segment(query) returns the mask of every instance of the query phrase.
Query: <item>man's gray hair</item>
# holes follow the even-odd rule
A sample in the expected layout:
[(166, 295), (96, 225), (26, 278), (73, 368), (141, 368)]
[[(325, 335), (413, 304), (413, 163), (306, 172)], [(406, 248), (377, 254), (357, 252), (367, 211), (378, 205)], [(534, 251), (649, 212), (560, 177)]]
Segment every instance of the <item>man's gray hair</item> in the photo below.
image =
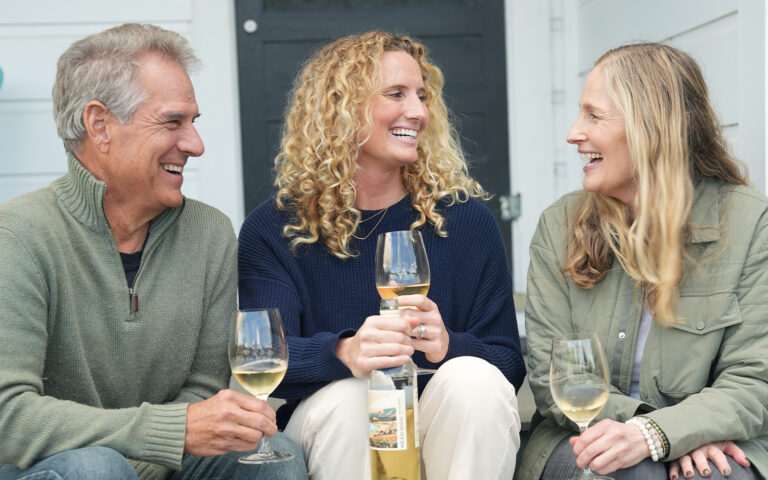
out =
[(72, 44), (58, 60), (56, 78), (53, 88), (54, 116), (59, 137), (63, 140), (66, 150), (73, 153), (85, 138), (86, 130), (83, 121), (83, 114), (86, 104), (94, 99), (100, 101), (123, 123), (129, 122), (139, 105), (145, 98), (145, 93), (135, 80), (139, 64), (138, 59), (141, 55), (152, 52), (158, 53), (180, 65), (187, 73), (200, 63), (187, 40), (179, 34), (152, 25), (140, 24), (124, 24), (89, 36)]

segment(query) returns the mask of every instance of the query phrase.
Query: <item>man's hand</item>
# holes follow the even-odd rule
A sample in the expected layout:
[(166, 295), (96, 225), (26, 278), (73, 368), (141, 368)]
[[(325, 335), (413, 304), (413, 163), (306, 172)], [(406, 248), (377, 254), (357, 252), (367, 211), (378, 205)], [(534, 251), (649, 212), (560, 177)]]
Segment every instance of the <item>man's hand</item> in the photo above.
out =
[(267, 403), (254, 397), (226, 389), (206, 400), (190, 404), (187, 411), (185, 446), (185, 453), (197, 456), (211, 456), (220, 455), (233, 451), (247, 451), (255, 449), (264, 435), (271, 436), (277, 432), (275, 412)]

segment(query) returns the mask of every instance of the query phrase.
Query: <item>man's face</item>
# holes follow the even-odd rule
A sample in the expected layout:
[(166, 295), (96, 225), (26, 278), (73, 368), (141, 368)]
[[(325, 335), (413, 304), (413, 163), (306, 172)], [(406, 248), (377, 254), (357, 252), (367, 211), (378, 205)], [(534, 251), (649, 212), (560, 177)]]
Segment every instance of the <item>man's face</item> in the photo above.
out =
[(139, 106), (130, 121), (124, 125), (111, 115), (108, 120), (110, 137), (108, 155), (100, 169), (101, 178), (107, 185), (107, 196), (118, 204), (134, 205), (139, 214), (146, 214), (152, 217), (168, 208), (181, 206), (182, 200), (181, 188), (183, 181), (183, 171), (189, 156), (196, 157), (203, 154), (204, 145), (193, 123), (199, 114), (193, 88), (189, 77), (180, 65), (156, 53), (149, 53), (140, 57), (136, 81), (145, 94), (145, 99)]

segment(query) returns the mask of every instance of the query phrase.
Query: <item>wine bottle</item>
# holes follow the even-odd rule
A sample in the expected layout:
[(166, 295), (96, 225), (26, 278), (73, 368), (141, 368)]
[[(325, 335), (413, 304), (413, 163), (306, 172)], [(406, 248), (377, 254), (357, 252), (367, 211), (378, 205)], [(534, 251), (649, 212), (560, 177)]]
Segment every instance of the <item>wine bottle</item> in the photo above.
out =
[[(420, 449), (418, 431), (418, 390), (415, 364), (409, 360), (404, 366), (372, 371), (370, 376), (368, 396), (369, 442), (371, 465), (371, 480), (420, 480), (421, 474)], [(380, 315), (399, 315), (397, 299), (383, 299), (381, 303)]]

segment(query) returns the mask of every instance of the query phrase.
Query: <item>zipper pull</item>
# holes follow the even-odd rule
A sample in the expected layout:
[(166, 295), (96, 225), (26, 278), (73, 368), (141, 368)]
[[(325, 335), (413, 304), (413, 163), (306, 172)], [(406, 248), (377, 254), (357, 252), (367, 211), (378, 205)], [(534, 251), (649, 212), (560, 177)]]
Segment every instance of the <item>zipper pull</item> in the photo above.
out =
[(139, 297), (134, 288), (129, 288), (129, 297), (130, 313), (133, 314), (137, 313), (139, 310)]

